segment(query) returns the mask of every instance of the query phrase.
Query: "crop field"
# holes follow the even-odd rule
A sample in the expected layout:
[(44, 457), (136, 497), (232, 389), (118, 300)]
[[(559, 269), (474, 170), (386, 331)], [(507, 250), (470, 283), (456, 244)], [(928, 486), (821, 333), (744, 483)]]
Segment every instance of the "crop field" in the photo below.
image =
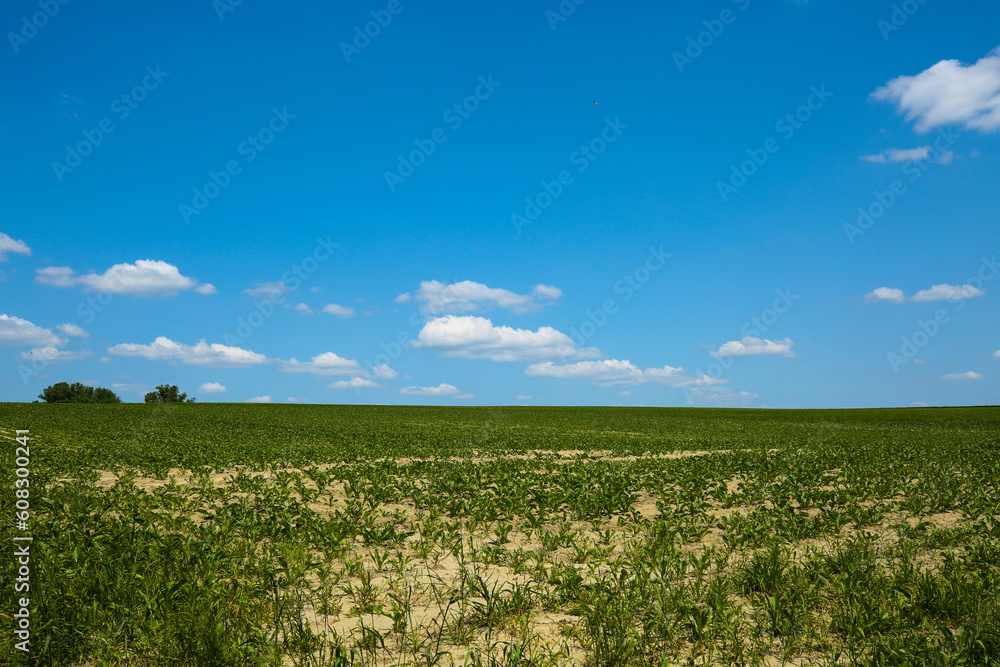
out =
[[(0, 508), (10, 529), (15, 513), (15, 432), (30, 429), (31, 653), (21, 665), (374, 665), (989, 665), (1000, 658), (1000, 407), (813, 411), (601, 408), (456, 408), (232, 404), (92, 405), (0, 404), (0, 437), (5, 455), (0, 474)], [(15, 558), (0, 557), (1, 663), (15, 655), (13, 626)]]

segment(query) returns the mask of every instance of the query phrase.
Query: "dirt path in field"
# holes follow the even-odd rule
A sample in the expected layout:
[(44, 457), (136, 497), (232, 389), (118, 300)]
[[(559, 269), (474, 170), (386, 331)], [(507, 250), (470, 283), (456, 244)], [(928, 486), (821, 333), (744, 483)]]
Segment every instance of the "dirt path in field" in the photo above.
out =
[[(367, 460), (366, 462), (384, 462), (393, 461), (402, 466), (414, 463), (434, 462), (475, 463), (488, 463), (503, 460), (520, 460), (564, 464), (580, 461), (587, 462), (632, 462), (644, 460), (669, 460), (718, 454), (728, 454), (733, 450), (705, 450), (679, 451), (639, 456), (615, 456), (613, 452), (606, 450), (558, 450), (532, 450), (528, 453), (489, 457), (478, 456), (433, 458), (407, 457), (395, 458), (385, 457)], [(300, 474), (310, 469), (325, 471), (336, 468), (352, 467), (354, 463), (328, 463), (302, 468), (284, 468), (276, 470), (256, 470), (248, 466), (236, 466), (208, 474), (212, 486), (225, 488), (230, 485), (232, 478), (242, 475), (260, 476), (265, 480), (275, 479), (278, 473)], [(172, 467), (165, 478), (150, 477), (138, 475), (133, 478), (133, 482), (139, 489), (150, 491), (174, 483), (180, 486), (189, 486), (197, 481), (198, 475), (189, 470)], [(106, 489), (115, 486), (125, 474), (139, 471), (100, 471), (97, 486)], [(71, 478), (60, 478), (56, 481), (69, 482)], [(305, 483), (308, 487), (312, 482), (306, 478)], [(4, 435), (0, 428), (0, 436)]]

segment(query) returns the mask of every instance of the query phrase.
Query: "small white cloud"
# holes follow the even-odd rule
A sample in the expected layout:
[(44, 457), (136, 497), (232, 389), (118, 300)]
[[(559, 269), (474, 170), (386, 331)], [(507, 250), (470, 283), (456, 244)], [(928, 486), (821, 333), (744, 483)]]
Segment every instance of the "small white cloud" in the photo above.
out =
[(520, 395), (520, 394), (515, 396), (516, 401), (517, 400), (536, 400), (538, 397), (531, 395)]
[(533, 377), (588, 380), (595, 386), (633, 386), (650, 382), (662, 384), (672, 387), (683, 387), (724, 383), (726, 380), (715, 380), (704, 374), (698, 375), (692, 374), (679, 367), (647, 368), (644, 371), (627, 360), (608, 359), (599, 361), (585, 361), (564, 365), (557, 365), (550, 361), (532, 364), (525, 371), (526, 376)]
[(77, 337), (88, 337), (91, 335), (80, 327), (72, 323), (66, 323), (58, 325), (55, 328), (67, 335)]
[(381, 364), (372, 369), (371, 373), (375, 378), (384, 380), (393, 379), (399, 376), (397, 372), (386, 364)]
[(356, 377), (349, 380), (338, 380), (327, 386), (332, 389), (366, 388), (371, 388), (382, 387), (379, 384), (371, 380), (361, 377)]
[(959, 124), (966, 128), (989, 132), (1000, 129), (1000, 46), (974, 64), (966, 65), (957, 60), (943, 60), (914, 76), (901, 76), (893, 79), (872, 94), (872, 99), (896, 104), (898, 112), (906, 114), (907, 120), (916, 120), (915, 130), (922, 133), (941, 126)]
[(243, 290), (245, 293), (253, 298), (257, 298), (267, 300), (271, 300), (290, 291), (290, 288), (281, 280), (276, 282), (267, 282), (259, 283), (254, 287)]
[(471, 396), (464, 394), (453, 385), (443, 383), (435, 387), (423, 387), (413, 386), (404, 388), (400, 390), (400, 394), (432, 397), (449, 396), (460, 398), (471, 398)]
[(947, 374), (939, 377), (943, 380), (976, 380), (983, 379), (983, 376), (973, 371), (966, 371), (968, 372), (953, 374)]
[(449, 315), (427, 322), (411, 345), (415, 348), (435, 349), (441, 351), (442, 356), (449, 356), (498, 361), (514, 362), (558, 357), (563, 358), (594, 358), (601, 354), (596, 348), (577, 349), (569, 336), (550, 327), (541, 327), (536, 331), (493, 325), (491, 320), (476, 316), (459, 316)]
[(31, 255), (31, 251), (27, 244), (20, 240), (16, 240), (4, 233), (0, 232), (0, 263), (8, 260), (7, 253), (14, 253), (27, 255)]
[(201, 385), (198, 389), (198, 393), (209, 394), (218, 394), (225, 393), (228, 389), (223, 385), (216, 382), (209, 382)]
[(911, 149), (903, 149), (893, 148), (874, 155), (865, 155), (861, 157), (862, 160), (875, 163), (898, 162), (921, 160), (927, 158), (931, 147), (929, 145)]
[(985, 295), (985, 290), (979, 289), (967, 284), (959, 286), (945, 284), (933, 285), (930, 289), (921, 291), (911, 297), (911, 301), (918, 302), (953, 299), (957, 300), (980, 297)]
[(70, 287), (74, 285), (73, 270), (69, 267), (48, 267), (36, 270), (35, 282), (55, 287)]
[(738, 341), (729, 341), (720, 346), (718, 350), (708, 353), (714, 358), (732, 356), (736, 357), (758, 355), (793, 357), (794, 355), (790, 348), (795, 344), (788, 338), (775, 341), (746, 336)]
[(915, 358), (912, 362), (915, 365), (925, 365), (928, 363), (924, 360), (923, 360)]
[(1000, 360), (1000, 350), (998, 350), (998, 351), (994, 353), (993, 358), (996, 359)]
[(906, 299), (902, 290), (896, 288), (880, 287), (865, 296), (865, 300), (869, 302), (888, 301), (896, 303), (903, 303)]
[(303, 372), (324, 376), (337, 375), (356, 375), (361, 373), (361, 368), (356, 360), (343, 358), (332, 352), (327, 352), (316, 356), (307, 362), (301, 362), (294, 358), (282, 362), (279, 370), (286, 373)]
[(357, 314), (353, 308), (343, 306), (335, 304), (329, 304), (323, 307), (323, 312), (331, 314), (339, 318), (345, 319), (354, 317)]
[(0, 314), (0, 345), (31, 346), (61, 346), (67, 344), (69, 340), (56, 335), (52, 330), (39, 327), (31, 322), (17, 317)]
[(198, 288), (198, 281), (182, 275), (177, 267), (166, 262), (154, 260), (139, 260), (132, 264), (116, 264), (102, 274), (90, 274), (81, 276), (75, 279), (75, 283), (84, 285), (86, 291), (102, 291), (114, 294), (129, 295), (146, 298), (175, 296), (179, 291)]
[(285, 400), (289, 403), (291, 403), (308, 402), (308, 399), (301, 399), (294, 397), (290, 396)]
[(248, 400), (247, 403), (273, 403), (271, 395), (265, 395), (263, 396), (255, 397)]
[(910, 405), (912, 407), (929, 407), (931, 406), (927, 403), (921, 402), (915, 401), (917, 402), (911, 402)]
[(622, 391), (617, 393), (617, 395), (623, 397), (629, 397), (633, 396), (633, 393), (629, 391)]
[(688, 403), (700, 402), (721, 403), (744, 406), (748, 405), (755, 399), (759, 398), (758, 394), (746, 391), (736, 390), (725, 387), (696, 387), (689, 390), (688, 395)]
[(93, 352), (89, 350), (72, 351), (66, 350), (60, 350), (51, 346), (33, 348), (29, 351), (20, 353), (21, 358), (31, 361), (43, 361), (47, 363), (53, 363), (77, 360), (93, 356)]
[(215, 286), (209, 283), (206, 283), (194, 288), (194, 291), (198, 293), (203, 295), (207, 295), (216, 294), (218, 291)]
[(157, 337), (151, 345), (135, 344), (121, 344), (108, 348), (108, 354), (122, 356), (137, 356), (156, 361), (176, 361), (181, 363), (220, 368), (229, 368), (244, 367), (263, 364), (269, 362), (265, 356), (245, 349), (219, 344), (208, 344), (203, 340), (193, 346), (181, 344), (164, 337)]
[(954, 151), (949, 150), (943, 152), (937, 160), (938, 164), (945, 165), (950, 164), (953, 160), (955, 156)]
[[(535, 286), (530, 293), (521, 295), (505, 289), (491, 288), (483, 284), (471, 281), (463, 281), (451, 284), (433, 281), (422, 281), (415, 298), (423, 304), (422, 308), (432, 315), (469, 312), (495, 307), (507, 309), (515, 313), (524, 313), (537, 310), (558, 300), (562, 295), (562, 291), (558, 288), (541, 284)], [(406, 303), (412, 298), (408, 292), (396, 297), (396, 303)]]
[(304, 315), (311, 315), (315, 313), (306, 303), (300, 303), (294, 307), (296, 311)]
[(404, 293), (397, 296), (395, 300), (396, 303), (407, 303), (411, 301), (412, 297), (411, 293)]

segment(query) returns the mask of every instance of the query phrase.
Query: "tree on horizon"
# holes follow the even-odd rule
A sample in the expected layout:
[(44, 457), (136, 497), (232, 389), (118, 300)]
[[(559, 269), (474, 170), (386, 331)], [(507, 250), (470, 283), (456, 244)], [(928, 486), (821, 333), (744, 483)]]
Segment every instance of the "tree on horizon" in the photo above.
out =
[(112, 390), (102, 387), (95, 388), (78, 382), (71, 384), (64, 382), (60, 382), (45, 388), (37, 397), (47, 403), (122, 403), (121, 399)]
[(194, 398), (187, 399), (187, 393), (180, 393), (179, 388), (175, 385), (158, 385), (155, 391), (149, 392), (145, 395), (144, 399), (146, 403), (163, 403), (186, 402), (195, 402)]

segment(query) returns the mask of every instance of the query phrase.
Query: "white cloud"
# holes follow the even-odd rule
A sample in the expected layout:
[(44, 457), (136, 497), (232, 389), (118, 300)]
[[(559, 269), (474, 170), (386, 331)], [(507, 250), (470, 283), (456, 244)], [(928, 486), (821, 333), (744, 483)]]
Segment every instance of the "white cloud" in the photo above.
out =
[(865, 296), (865, 300), (871, 302), (884, 301), (888, 301), (896, 303), (903, 303), (906, 299), (902, 290), (896, 288), (880, 287)]
[(52, 330), (42, 328), (29, 321), (17, 317), (0, 314), (0, 344), (6, 345), (29, 346), (59, 346), (67, 344), (68, 340), (57, 335)]
[(253, 298), (260, 298), (266, 300), (272, 300), (276, 297), (290, 291), (290, 288), (281, 280), (276, 282), (270, 282), (258, 283), (256, 287), (245, 289), (244, 292)]
[(16, 240), (4, 233), (0, 232), (0, 262), (7, 261), (6, 253), (14, 253), (27, 255), (31, 255), (31, 250), (22, 240)]
[(381, 364), (373, 368), (371, 374), (378, 379), (388, 380), (396, 378), (399, 374), (397, 372), (386, 364)]
[(198, 389), (198, 393), (209, 394), (216, 394), (225, 393), (228, 389), (223, 385), (216, 382), (209, 382), (201, 385)]
[(78, 277), (75, 282), (86, 286), (87, 291), (103, 291), (114, 294), (124, 294), (147, 298), (172, 296), (183, 290), (193, 289), (198, 286), (198, 282), (192, 278), (181, 275), (177, 267), (166, 262), (153, 260), (139, 260), (132, 264), (116, 264), (102, 274), (90, 274)]
[(412, 295), (409, 293), (404, 293), (397, 296), (395, 300), (396, 303), (409, 303), (412, 299)]
[(706, 375), (694, 375), (679, 367), (647, 368), (643, 370), (626, 360), (607, 359), (599, 361), (585, 361), (564, 365), (557, 365), (550, 361), (532, 364), (525, 371), (525, 376), (534, 377), (589, 380), (594, 386), (632, 386), (651, 382), (673, 387), (680, 387), (715, 384), (722, 384), (726, 380), (715, 380)]
[(700, 402), (725, 403), (729, 404), (748, 405), (755, 399), (759, 398), (759, 394), (746, 391), (732, 389), (725, 387), (693, 387), (688, 393), (689, 403)]
[(517, 400), (535, 400), (540, 398), (532, 395), (520, 395), (520, 394), (515, 396), (516, 401)]
[(921, 291), (911, 297), (911, 301), (922, 302), (938, 300), (957, 299), (963, 299), (979, 297), (985, 295), (985, 290), (979, 289), (967, 284), (961, 286), (957, 286), (945, 284), (933, 285), (930, 289)]
[(947, 374), (939, 377), (943, 380), (976, 380), (983, 379), (983, 376), (973, 371), (966, 371), (968, 372), (953, 374)]
[(53, 363), (77, 360), (93, 356), (93, 352), (88, 350), (73, 351), (61, 350), (51, 346), (33, 348), (29, 351), (20, 353), (21, 357), (29, 361), (42, 360), (48, 363)]
[(629, 397), (633, 396), (633, 393), (629, 391), (621, 391), (616, 395), (623, 397)]
[(296, 311), (304, 315), (311, 315), (315, 313), (306, 303), (300, 303), (294, 307)]
[(272, 397), (269, 395), (265, 395), (263, 396), (255, 397), (248, 400), (247, 403), (272, 403)]
[(66, 323), (58, 325), (55, 328), (67, 335), (77, 337), (88, 337), (91, 335), (80, 327), (71, 323)]
[(940, 157), (938, 158), (937, 162), (942, 165), (946, 165), (950, 164), (953, 160), (955, 156), (955, 152), (950, 150), (941, 153)]
[(157, 337), (153, 343), (148, 345), (136, 344), (121, 344), (108, 348), (109, 354), (121, 356), (137, 356), (156, 361), (172, 361), (209, 367), (226, 368), (244, 367), (268, 363), (266, 356), (245, 349), (219, 344), (208, 344), (203, 340), (193, 346), (181, 344), (164, 337)]
[(48, 267), (36, 270), (36, 282), (56, 287), (70, 287), (74, 285), (83, 285), (86, 291), (101, 291), (113, 294), (131, 295), (146, 298), (174, 296), (181, 291), (192, 289), (201, 294), (211, 294), (216, 292), (215, 287), (209, 284), (200, 285), (196, 280), (182, 275), (177, 267), (166, 262), (154, 260), (139, 260), (132, 264), (116, 264), (101, 274), (88, 274), (74, 278), (74, 271), (68, 267)]
[(74, 283), (73, 275), (74, 271), (69, 267), (48, 267), (36, 270), (35, 282), (56, 287), (71, 287)]
[(280, 370), (287, 373), (304, 372), (322, 376), (360, 374), (362, 370), (356, 360), (343, 358), (332, 352), (328, 352), (315, 356), (309, 362), (301, 362), (294, 358), (282, 362)]
[(998, 350), (998, 351), (994, 353), (993, 358), (996, 359), (1000, 360), (1000, 350)]
[(718, 350), (710, 352), (710, 356), (717, 358), (729, 356), (743, 356), (760, 355), (793, 357), (794, 353), (790, 350), (794, 343), (790, 338), (775, 341), (746, 336), (738, 341), (729, 341), (720, 346)]
[(889, 149), (878, 154), (861, 156), (862, 160), (875, 163), (898, 162), (921, 160), (928, 157), (930, 145), (920, 147), (911, 149)]
[(927, 361), (916, 358), (914, 358), (912, 362), (915, 365), (926, 365)]
[(341, 319), (354, 317), (357, 314), (353, 308), (341, 306), (336, 304), (329, 304), (323, 307), (323, 312), (331, 314)]
[(461, 399), (473, 398), (468, 394), (464, 394), (453, 385), (443, 383), (435, 387), (421, 387), (413, 386), (404, 388), (400, 390), (400, 394), (433, 397), (449, 396)]
[[(496, 306), (517, 313), (524, 313), (533, 311), (556, 302), (562, 295), (562, 291), (558, 288), (541, 284), (535, 286), (530, 293), (521, 295), (505, 289), (491, 288), (483, 284), (471, 281), (462, 281), (448, 285), (434, 280), (421, 282), (420, 288), (414, 296), (418, 301), (422, 302), (424, 309), (431, 314), (470, 312)], [(408, 302), (412, 297), (409, 293), (398, 295), (395, 302), (402, 303)]]
[(332, 389), (366, 388), (371, 388), (382, 387), (379, 384), (371, 380), (361, 377), (356, 377), (349, 380), (338, 380), (327, 386)]
[(972, 65), (966, 65), (957, 60), (943, 60), (914, 76), (901, 76), (893, 79), (872, 94), (873, 99), (896, 104), (898, 112), (906, 112), (907, 120), (916, 120), (915, 129), (919, 132), (926, 132), (943, 125), (961, 124), (966, 128), (989, 132), (1000, 129), (1000, 47)]
[(570, 337), (550, 327), (541, 327), (536, 331), (493, 325), (491, 320), (476, 316), (459, 316), (449, 315), (427, 322), (411, 346), (421, 348), (442, 350), (442, 356), (454, 356), (475, 359), (486, 359), (511, 362), (559, 357), (566, 358), (593, 358), (601, 355), (596, 348), (577, 349)]

